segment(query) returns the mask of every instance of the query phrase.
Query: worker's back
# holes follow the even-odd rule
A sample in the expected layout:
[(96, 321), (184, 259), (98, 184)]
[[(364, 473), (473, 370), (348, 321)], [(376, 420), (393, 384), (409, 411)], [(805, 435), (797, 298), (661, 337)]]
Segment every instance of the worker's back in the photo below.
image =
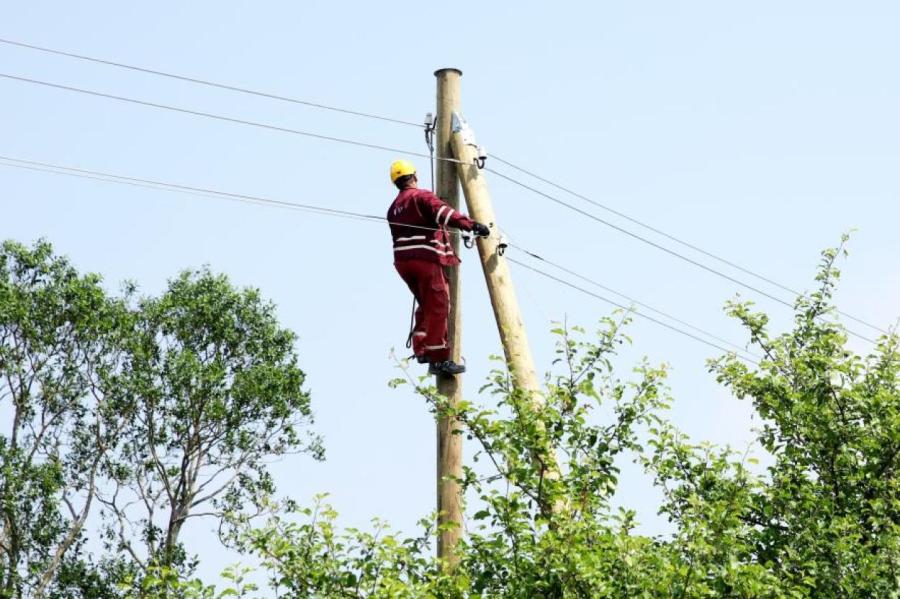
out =
[(459, 265), (459, 258), (454, 254), (446, 228), (448, 224), (452, 226), (466, 226), (470, 220), (442, 201), (430, 191), (416, 188), (406, 188), (400, 192), (389, 208), (387, 215), (393, 241), (395, 261), (416, 259), (439, 263), (445, 265)]

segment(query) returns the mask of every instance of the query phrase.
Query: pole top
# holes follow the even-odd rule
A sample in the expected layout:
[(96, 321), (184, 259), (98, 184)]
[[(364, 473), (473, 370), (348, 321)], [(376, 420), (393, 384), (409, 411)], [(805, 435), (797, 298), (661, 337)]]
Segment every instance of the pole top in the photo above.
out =
[(442, 68), (435, 71), (434, 74), (436, 77), (446, 72), (455, 72), (458, 76), (462, 76), (463, 72), (459, 69), (450, 67), (448, 68)]

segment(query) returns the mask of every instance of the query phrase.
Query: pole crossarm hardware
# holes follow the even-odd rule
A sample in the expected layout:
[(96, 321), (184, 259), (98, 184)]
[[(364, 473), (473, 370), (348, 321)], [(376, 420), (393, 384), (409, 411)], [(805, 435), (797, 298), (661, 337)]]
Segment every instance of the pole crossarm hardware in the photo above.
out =
[[(539, 415), (546, 403), (537, 374), (511, 277), (509, 265), (500, 248), (501, 239), (498, 234), (476, 240), (487, 286), (507, 364), (515, 391), (527, 394), (531, 409)], [(461, 114), (454, 113), (452, 123), (452, 144), (458, 175), (466, 200), (469, 216), (477, 221), (498, 229), (484, 172), (479, 166), (480, 151), (473, 131)], [(548, 441), (533, 449), (533, 460), (541, 465), (542, 480), (550, 485), (559, 480), (559, 470), (554, 449)], [(560, 501), (552, 501), (540, 507), (545, 512), (557, 512), (565, 508)]]

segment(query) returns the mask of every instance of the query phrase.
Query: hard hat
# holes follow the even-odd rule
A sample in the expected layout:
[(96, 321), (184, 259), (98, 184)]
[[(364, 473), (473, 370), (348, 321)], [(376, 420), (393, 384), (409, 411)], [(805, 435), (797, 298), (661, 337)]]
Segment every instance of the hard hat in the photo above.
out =
[(401, 177), (416, 174), (416, 167), (409, 161), (400, 159), (395, 161), (391, 164), (390, 171), (391, 181), (396, 182)]

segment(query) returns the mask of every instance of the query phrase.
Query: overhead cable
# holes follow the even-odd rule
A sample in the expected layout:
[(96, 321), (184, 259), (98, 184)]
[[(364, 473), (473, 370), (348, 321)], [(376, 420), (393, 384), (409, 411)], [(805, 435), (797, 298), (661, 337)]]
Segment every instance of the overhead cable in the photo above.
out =
[[(516, 185), (533, 192), (586, 217), (640, 241), (695, 266), (790, 308), (794, 309), (794, 305), (778, 297), (709, 266), (613, 223), (549, 194), (502, 173), (492, 168), (486, 168), (486, 170)], [(877, 344), (877, 341), (850, 329), (845, 329), (852, 335), (873, 344)]]
[[(17, 158), (0, 154), (0, 165), (53, 174), (69, 176), (104, 182), (121, 184), (208, 198), (217, 198), (240, 202), (277, 207), (369, 222), (389, 223), (386, 217), (314, 205), (279, 200), (258, 196), (228, 192), (213, 189), (165, 182), (157, 180), (120, 175), (99, 171)], [(745, 350), (706, 331), (660, 311), (656, 310), (621, 293), (575, 273), (560, 265), (555, 264), (519, 246), (511, 246), (520, 251), (603, 288), (638, 305), (643, 306), (725, 344), (738, 348), (742, 353), (753, 355)], [(581, 290), (621, 308), (632, 311), (651, 321), (723, 351), (737, 353), (723, 347), (629, 308), (588, 291)], [(544, 274), (555, 280), (580, 290), (580, 288), (561, 279)], [(510, 258), (509, 260), (532, 270), (544, 273)], [(436, 230), (438, 227), (412, 226), (417, 229)], [(756, 363), (755, 361), (741, 356), (746, 361)]]
[(422, 124), (375, 114), (337, 107), (329, 105), (251, 89), (157, 70), (89, 56), (61, 50), (53, 49), (13, 40), (0, 38), (1, 43), (91, 62), (192, 83), (256, 96), (331, 111), (362, 117), (422, 128)]
[(486, 170), (514, 184), (524, 188), (571, 210), (604, 225), (678, 258), (766, 297), (786, 306), (793, 308), (792, 304), (778, 297), (756, 288), (713, 268), (646, 238), (571, 204), (491, 168), (487, 168)]
[(671, 320), (722, 343), (730, 346), (740, 352), (759, 358), (744, 348), (725, 339), (717, 336), (674, 316), (633, 298), (619, 292), (596, 281), (578, 273), (562, 265), (545, 258), (513, 243), (509, 242), (510, 247), (550, 266), (606, 291), (623, 298), (632, 304), (643, 308)]
[[(95, 63), (154, 75), (211, 87), (326, 110), (427, 129), (428, 125), (366, 112), (358, 111), (271, 93), (158, 70), (36, 45), (14, 40), (0, 38), (0, 43)], [(539, 175), (496, 155), (491, 155), (492, 159), (580, 199), (688, 248), (796, 296), (802, 296), (802, 293), (758, 273), (644, 222)], [(838, 313), (849, 319), (882, 333), (888, 333), (884, 329), (843, 311), (837, 309)], [(411, 155), (427, 157), (423, 154), (405, 152)]]
[(714, 348), (734, 355), (743, 360), (755, 365), (759, 365), (758, 361), (740, 353), (728, 349), (705, 339), (655, 318), (636, 311), (633, 307), (629, 307), (619, 303), (551, 274), (512, 258), (507, 258), (508, 261), (526, 269), (571, 288), (622, 309), (640, 316), (645, 319)]
[[(139, 178), (61, 165), (22, 159), (0, 155), (0, 165), (36, 171), (146, 188), (202, 197), (227, 199), (239, 202), (310, 212), (325, 215), (381, 223), (391, 223), (385, 217), (320, 206), (291, 202), (256, 196), (172, 183), (149, 179)], [(415, 225), (403, 225), (411, 228), (434, 231), (440, 228)]]
[[(309, 137), (322, 140), (381, 150), (426, 158), (430, 158), (428, 154), (387, 146), (332, 136), (253, 121), (153, 102), (60, 84), (3, 73), (0, 73), (0, 77), (11, 80), (99, 97), (149, 107), (238, 124)], [(436, 157), (437, 160), (455, 163), (461, 162), (452, 158)]]
[[(492, 159), (542, 182), (591, 204), (681, 245), (769, 284), (799, 297), (805, 296), (802, 292), (798, 291), (716, 254), (704, 249), (622, 212), (541, 176), (492, 153)], [(884, 329), (838, 309), (838, 313), (858, 323), (880, 332), (887, 333)]]
[[(0, 77), (17, 81), (119, 101), (232, 123), (299, 135), (322, 140), (399, 153), (431, 159), (429, 154), (316, 133), (184, 108), (132, 98), (8, 74), (0, 72)], [(485, 170), (556, 203), (671, 255), (788, 307), (793, 309), (793, 304), (729, 275), (606, 220), (494, 169), (486, 166)], [(876, 345), (876, 341), (847, 328), (848, 333)], [(463, 164), (461, 160), (445, 157), (435, 157), (435, 160), (458, 164)]]

